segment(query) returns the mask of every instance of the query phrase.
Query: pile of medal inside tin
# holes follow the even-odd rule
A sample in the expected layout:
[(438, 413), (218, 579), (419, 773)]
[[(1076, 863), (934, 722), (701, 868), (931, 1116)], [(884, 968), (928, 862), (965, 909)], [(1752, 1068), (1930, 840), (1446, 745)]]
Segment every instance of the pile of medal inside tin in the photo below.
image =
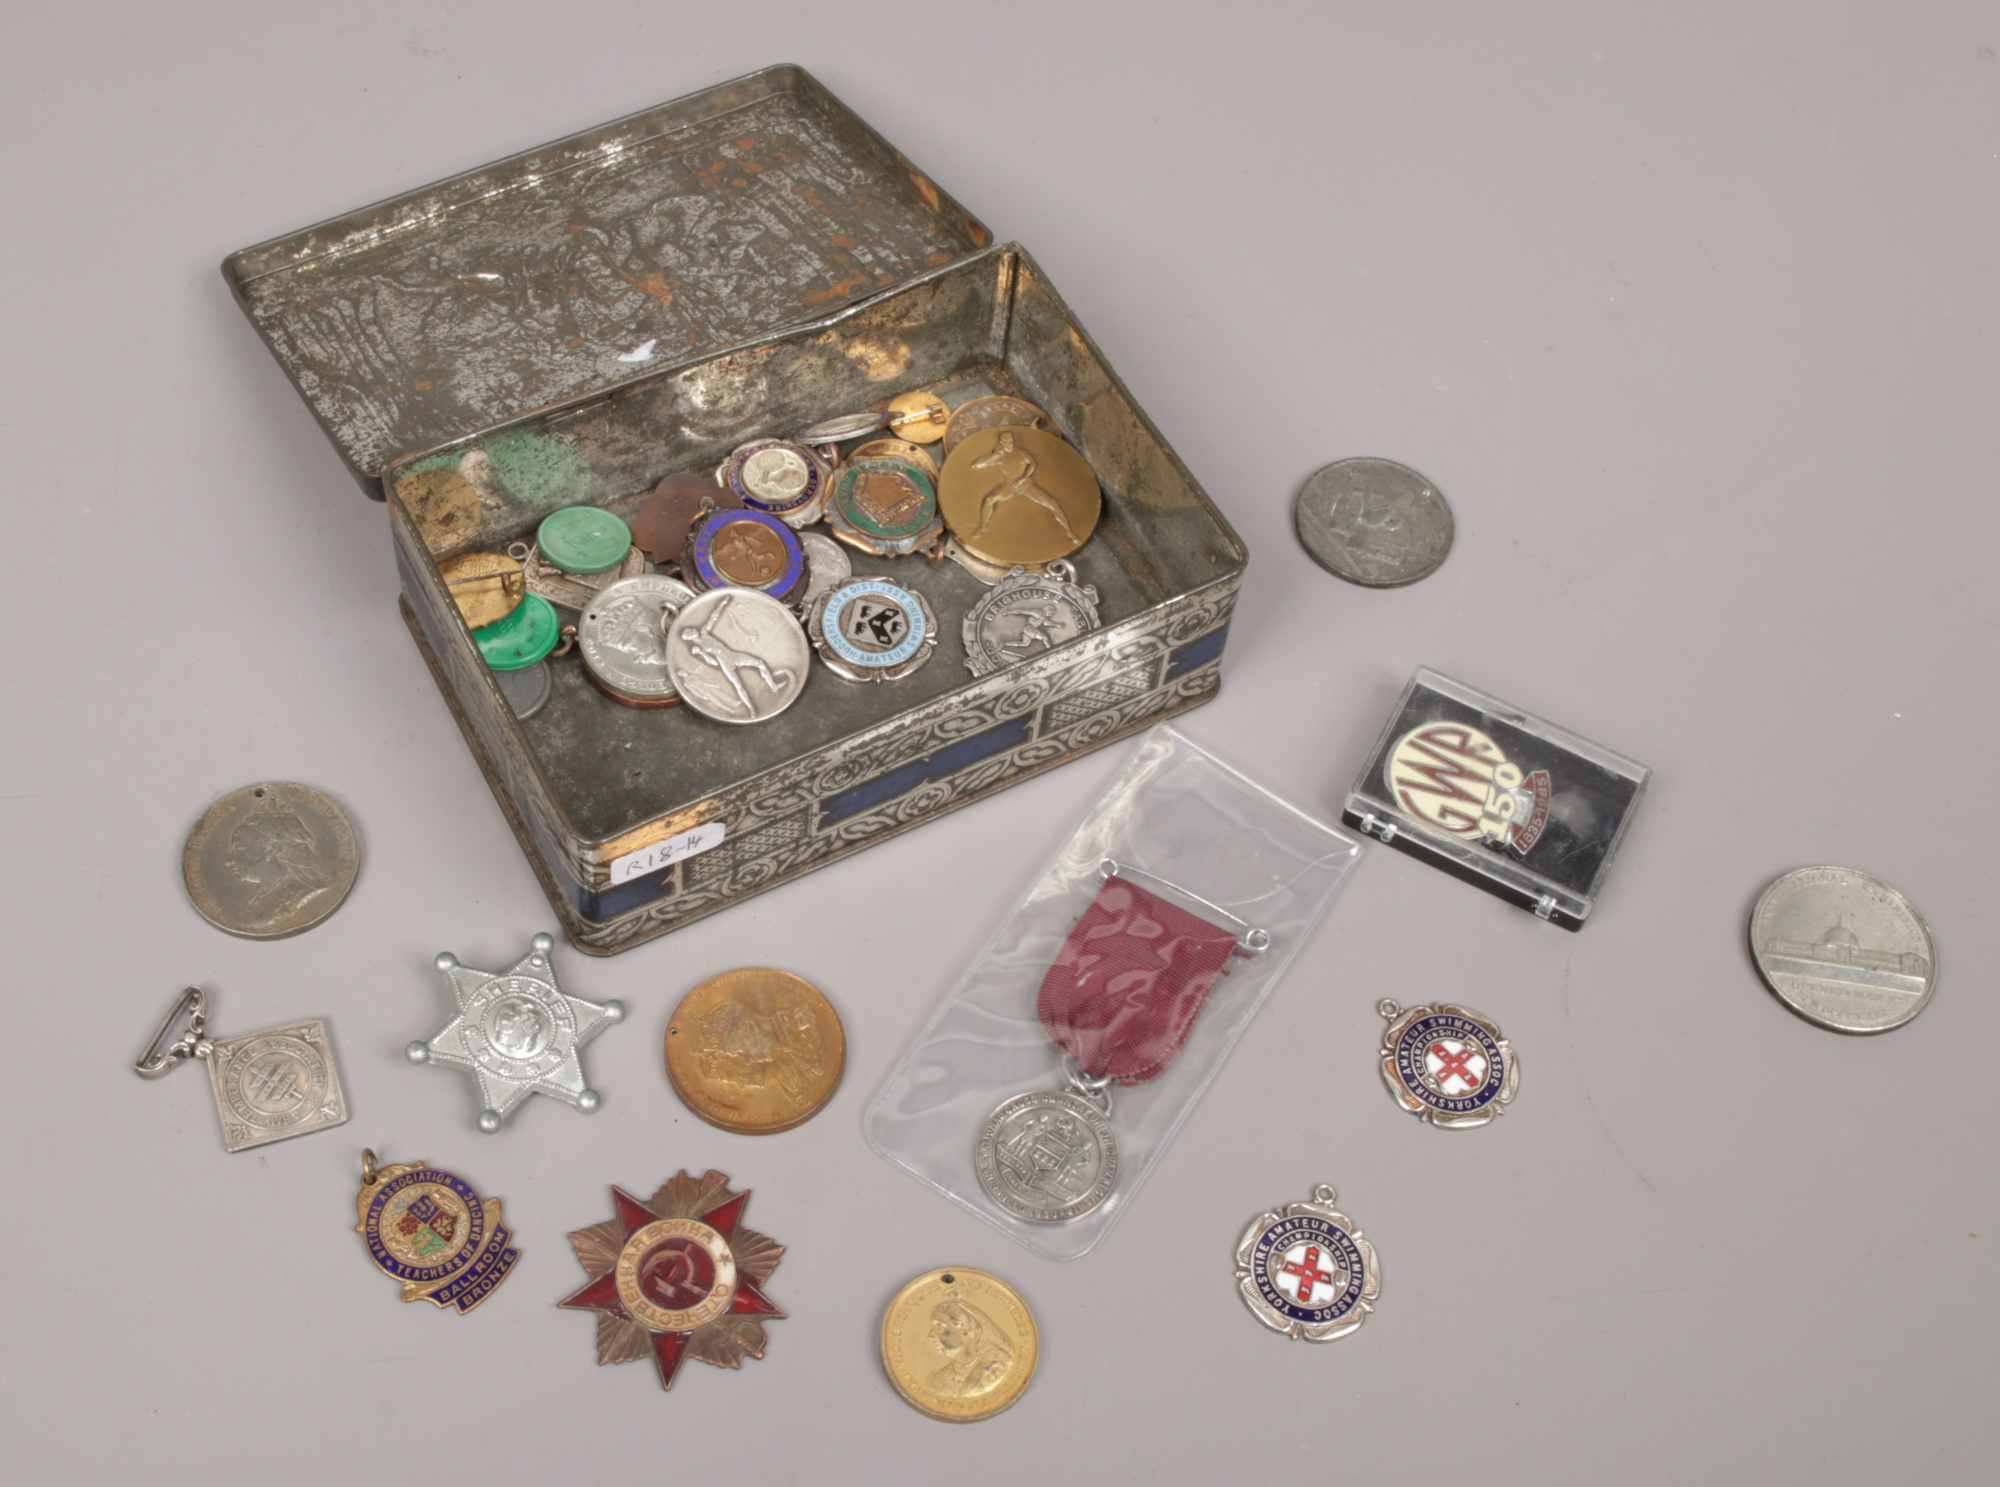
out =
[[(828, 670), (849, 683), (894, 683), (921, 669), (940, 642), (940, 621), (929, 598), (893, 572), (907, 561), (956, 562), (990, 588), (961, 618), (966, 666), (978, 678), (1098, 627), (1096, 589), (1079, 584), (1068, 558), (1090, 538), (1102, 511), (1100, 483), (1086, 458), (1052, 429), (1045, 411), (1017, 397), (982, 395), (953, 409), (934, 393), (912, 392), (870, 409), (825, 420), (786, 438), (761, 438), (738, 447), (709, 477), (685, 472), (663, 478), (630, 524), (599, 506), (571, 506), (549, 514), (531, 542), (449, 558), (439, 566), (477, 643), (521, 716), (532, 713), (550, 693), (543, 659), (575, 650), (596, 688), (619, 703), (642, 709), (685, 705), (722, 723), (757, 724), (784, 712), (804, 690), (814, 651)], [(864, 556), (881, 573), (856, 573), (850, 551)]]

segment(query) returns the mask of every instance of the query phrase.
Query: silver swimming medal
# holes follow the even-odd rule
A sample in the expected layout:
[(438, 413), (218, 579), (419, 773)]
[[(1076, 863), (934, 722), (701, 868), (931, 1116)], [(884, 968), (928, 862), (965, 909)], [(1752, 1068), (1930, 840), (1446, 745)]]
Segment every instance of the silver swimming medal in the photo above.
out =
[(967, 667), (976, 678), (984, 676), (1099, 628), (1096, 588), (1077, 585), (1074, 566), (1059, 559), (1038, 574), (1017, 565), (967, 612), (962, 628)]
[(641, 575), (606, 587), (581, 613), (576, 644), (586, 666), (602, 682), (616, 692), (643, 699), (666, 699), (676, 694), (668, 669), (666, 629), (671, 617), (695, 598), (694, 591), (680, 581), (660, 575)]
[(856, 576), (816, 601), (808, 613), (807, 628), (811, 642), (829, 669), (847, 680), (861, 682), (893, 681), (909, 676), (925, 664), (938, 644), (939, 628), (934, 611), (922, 594), (884, 578)]
[(1379, 1260), (1374, 1249), (1351, 1220), (1332, 1206), (1337, 1196), (1332, 1185), (1316, 1185), (1312, 1199), (1265, 1212), (1252, 1220), (1235, 1249), (1235, 1268), (1240, 1296), (1261, 1323), (1298, 1341), (1325, 1342), (1358, 1330), (1379, 1298), (1381, 1279)]
[(981, 1184), (995, 1203), (1012, 1216), (1033, 1223), (1067, 1223), (1097, 1208), (1115, 1190), (1119, 1165), (1118, 1147), (1111, 1123), (1110, 1079), (1085, 1076), (1069, 1059), (1064, 1060), (1068, 1088), (1026, 1092), (1004, 1101), (986, 1120), (976, 1143), (975, 1164)]
[(804, 688), (813, 651), (798, 621), (781, 601), (753, 590), (729, 588), (705, 591), (674, 616), (667, 633), (668, 672), (684, 703), (706, 716), (724, 723), (747, 724), (764, 721), (781, 713), (795, 701)]
[(474, 1074), (481, 1104), (478, 1127), (489, 1134), (497, 1132), (507, 1115), (532, 1093), (551, 1096), (590, 1114), (601, 1106), (601, 1095), (586, 1085), (579, 1058), (581, 1047), (626, 1014), (621, 1001), (598, 1004), (561, 992), (552, 962), (553, 937), (545, 933), (534, 936), (529, 953), (506, 972), (489, 973), (462, 966), (450, 952), (438, 954), (434, 963), (449, 984), (458, 1012), (431, 1040), (411, 1042), (405, 1051), (410, 1061), (464, 1069)]
[(1462, 1129), (1489, 1124), (1516, 1095), (1519, 1077), (1518, 1059), (1494, 1022), (1462, 1006), (1437, 1004), (1405, 1009), (1387, 998), (1377, 1004), (1378, 1013), (1387, 1020), (1380, 1056), (1380, 1071), (1390, 1093), (1404, 1109), (1439, 1128)]

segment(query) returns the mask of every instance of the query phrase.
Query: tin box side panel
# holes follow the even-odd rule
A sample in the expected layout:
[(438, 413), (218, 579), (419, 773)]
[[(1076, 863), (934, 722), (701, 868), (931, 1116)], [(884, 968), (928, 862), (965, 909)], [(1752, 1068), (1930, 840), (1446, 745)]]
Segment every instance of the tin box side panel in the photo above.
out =
[(394, 456), (633, 381), (653, 366), (738, 344), (818, 316), (984, 247), (991, 235), (800, 68), (769, 70), (234, 255), (224, 269), (241, 303), (351, 467), (376, 478)]
[(1007, 339), (1006, 366), (1030, 399), (1048, 411), (1061, 433), (1087, 455), (1106, 493), (1106, 517), (1096, 540), (1109, 544), (1147, 602), (1157, 602), (1241, 571), (1248, 558), (1242, 542), (1128, 391), (1083, 328), (1026, 252), (1019, 254)]

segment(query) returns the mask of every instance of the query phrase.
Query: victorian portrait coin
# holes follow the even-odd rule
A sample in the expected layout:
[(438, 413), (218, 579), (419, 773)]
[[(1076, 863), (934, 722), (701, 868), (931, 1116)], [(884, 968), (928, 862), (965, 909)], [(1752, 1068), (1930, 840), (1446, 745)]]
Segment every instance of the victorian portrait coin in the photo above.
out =
[(439, 562), (439, 573), (467, 626), (476, 629), (496, 622), (511, 613), (525, 598), (527, 590), (522, 564), (503, 553), (471, 552)]
[(956, 1266), (923, 1274), (901, 1288), (884, 1315), (881, 1346), (884, 1369), (899, 1394), (914, 1408), (937, 1420), (967, 1423), (992, 1417), (1015, 1403), (1030, 1382), (1038, 1360), (1039, 1338), (1034, 1316), (1014, 1288), (986, 1272)]
[(1101, 515), (1101, 492), (1097, 478), (1083, 455), (1057, 435), (1032, 428), (1006, 426), (981, 430), (960, 441), (948, 456), (940, 478), (939, 501), (944, 521), (959, 544), (976, 556), (994, 563), (1042, 565), (1076, 551), (1089, 538)]
[(668, 633), (668, 672), (682, 699), (698, 712), (724, 723), (741, 724), (760, 722), (780, 714), (796, 700), (805, 685), (813, 651), (800, 624), (779, 600), (750, 590), (722, 588), (703, 593), (676, 615)]
[(197, 912), (219, 929), (249, 939), (275, 939), (297, 934), (318, 924), (337, 909), (353, 885), (358, 867), (358, 846), (351, 823), (340, 807), (320, 792), (290, 782), (266, 782), (236, 790), (213, 804), (186, 838), (182, 873), (189, 897)]
[(953, 412), (944, 435), (943, 452), (946, 457), (971, 434), (988, 429), (1003, 427), (1043, 428), (1047, 421), (1046, 414), (1038, 406), (1021, 399), (1002, 394), (972, 399)]
[(1455, 531), (1451, 508), (1438, 490), (1419, 473), (1391, 460), (1353, 457), (1316, 471), (1301, 490), (1295, 506), (1296, 529), (1309, 554), (1329, 571), (1358, 585), (1393, 588), (1415, 582), (1435, 572), (1449, 554)]
[(918, 444), (934, 443), (945, 437), (951, 412), (941, 398), (927, 392), (910, 392), (890, 400), (888, 427), (896, 437)]
[(593, 679), (617, 700), (635, 699), (639, 704), (667, 705), (676, 696), (667, 666), (665, 627), (670, 616), (695, 598), (692, 590), (676, 580), (660, 575), (642, 575), (607, 586), (581, 614), (576, 645)]
[(1928, 927), (1909, 900), (1890, 886), (1853, 869), (1817, 865), (1787, 873), (1766, 888), (1751, 913), (1751, 949), (1762, 978), (1786, 1005), (1809, 1021), (1827, 1029), (1854, 1034), (1884, 1033), (1912, 1020), (1926, 1006), (1937, 984), (1938, 958)]
[(738, 1134), (768, 1134), (788, 1130), (809, 1120), (827, 1104), (840, 1084), (845, 1062), (844, 1028), (837, 1013), (815, 986), (799, 977), (770, 968), (748, 967), (722, 972), (691, 990), (671, 1017), (664, 1039), (665, 1065), (674, 1090), (692, 1111), (713, 1125)]

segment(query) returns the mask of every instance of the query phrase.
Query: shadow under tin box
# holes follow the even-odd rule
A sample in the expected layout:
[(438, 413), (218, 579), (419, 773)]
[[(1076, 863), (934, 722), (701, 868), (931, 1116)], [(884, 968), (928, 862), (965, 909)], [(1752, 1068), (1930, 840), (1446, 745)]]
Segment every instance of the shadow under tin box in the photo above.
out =
[[(589, 953), (613, 954), (1210, 699), (1246, 558), (1241, 542), (1135, 402), (1028, 255), (992, 235), (801, 68), (780, 65), (230, 256), (223, 269), (239, 301), (367, 492), (387, 501), (408, 626), (573, 943)], [(953, 405), (994, 393), (1026, 398), (1091, 462), (1103, 491), (1098, 529), (1073, 558), (1078, 582), (1096, 587), (1101, 627), (977, 680), (968, 676), (958, 621), (988, 590), (959, 564), (907, 557), (869, 563), (922, 593), (943, 622), (938, 654), (921, 672), (892, 684), (854, 687), (816, 665), (797, 705), (754, 727), (723, 725), (685, 706), (650, 712), (622, 706), (590, 684), (574, 656), (553, 661), (549, 702), (523, 721), (507, 703), (438, 571), (441, 560), (528, 540), (551, 510), (588, 503), (631, 519), (665, 475), (708, 472), (744, 441), (790, 431), (921, 389)], [(458, 471), (480, 496), (451, 523), (431, 519), (423, 495), (438, 470)]]

